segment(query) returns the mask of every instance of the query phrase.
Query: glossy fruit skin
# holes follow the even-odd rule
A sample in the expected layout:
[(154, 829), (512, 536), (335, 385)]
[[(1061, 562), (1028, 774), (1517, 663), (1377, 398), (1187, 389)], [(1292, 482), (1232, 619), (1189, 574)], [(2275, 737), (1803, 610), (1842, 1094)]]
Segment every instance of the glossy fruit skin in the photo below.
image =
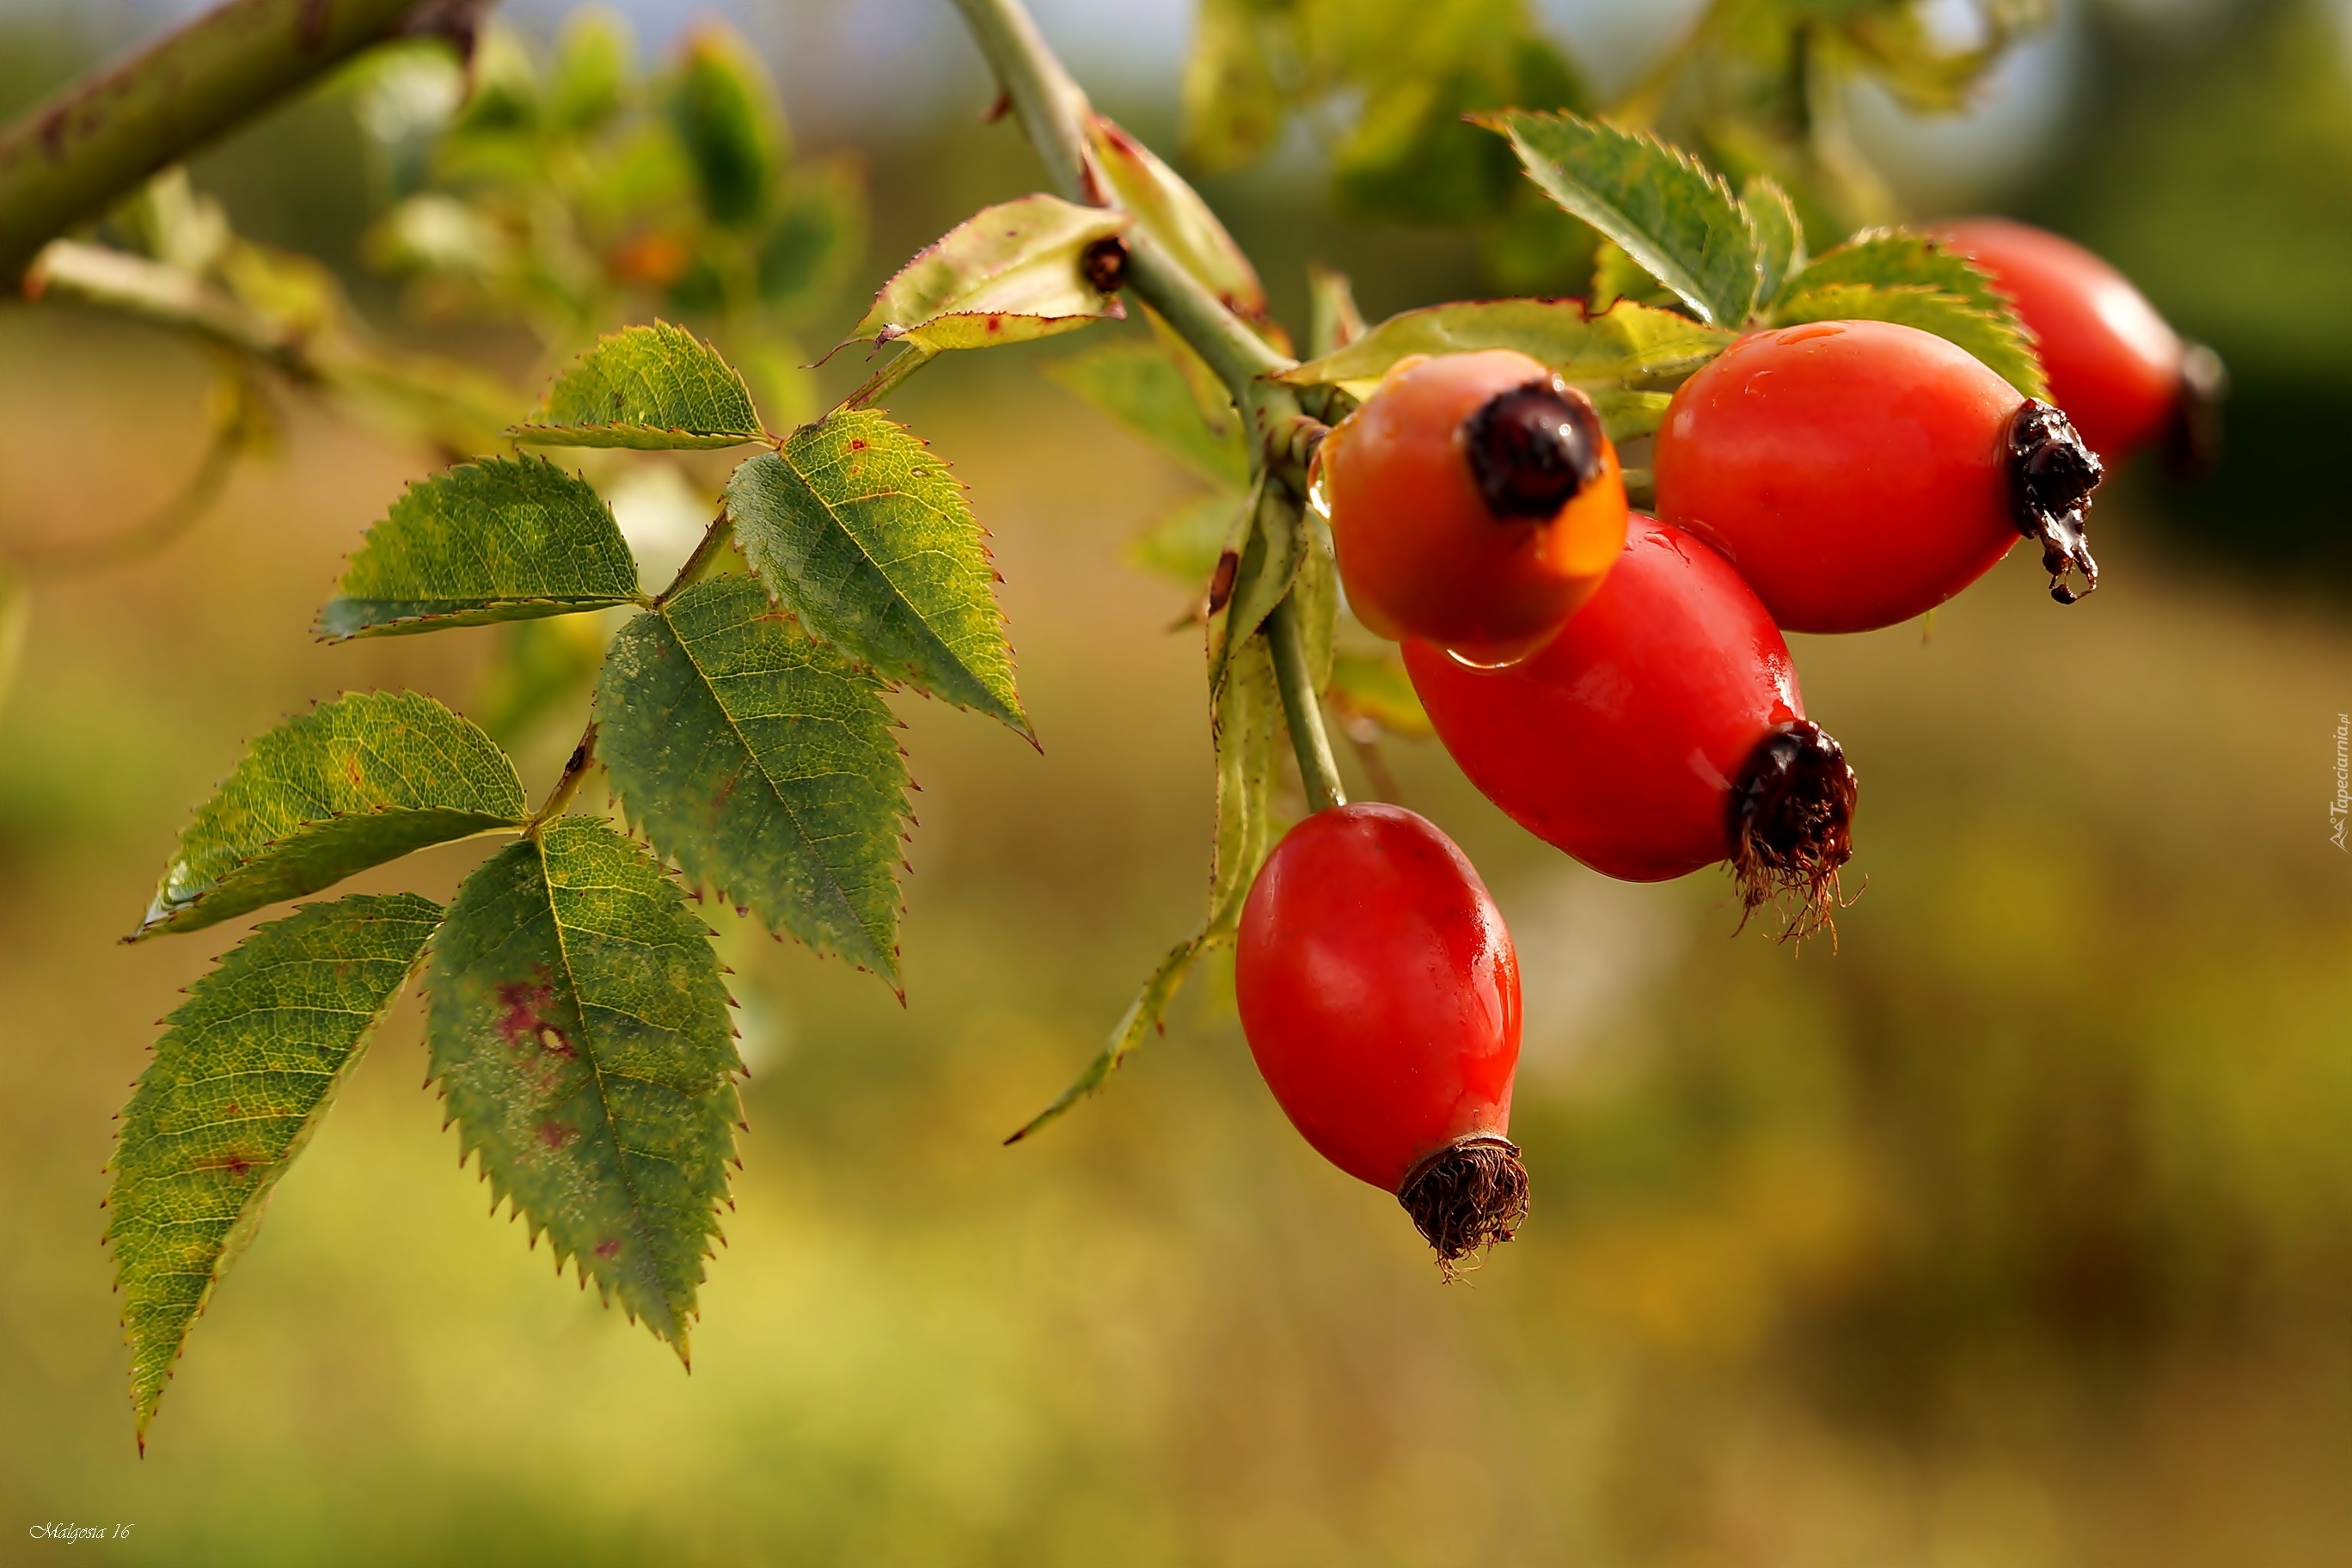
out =
[(1394, 1194), (1420, 1163), (1468, 1135), (1506, 1133), (1520, 1040), (1521, 991), (1516, 953), (1499, 912), (1470, 862), (1438, 828), (1414, 813), (1383, 804), (1356, 804), (1322, 810), (1293, 827), (1265, 861), (1245, 902), (1237, 940), (1236, 986), (1240, 1016), (1256, 1064), (1277, 1100), (1309, 1143), (1341, 1170)]
[(2094, 253), (2054, 234), (2002, 218), (1978, 217), (1935, 226), (1954, 248), (1976, 261), (2015, 302), (2019, 315), (2036, 336), (2054, 404), (2068, 415), (2086, 442), (2112, 467), (2164, 437), (2181, 396), (2185, 344), (2139, 290), (2119, 271)]
[(1387, 638), (1426, 637), (1483, 664), (1522, 658), (1545, 643), (1595, 588), (1622, 545), (1626, 505), (1617, 454), (1596, 423), (1598, 473), (1550, 517), (1496, 517), (1482, 493), (1465, 445), (1465, 426), (1491, 399), (1537, 383), (1578, 399), (1540, 363), (1517, 352), (1497, 350), (1400, 361), (1375, 394), (1329, 434), (1316, 457), (1315, 499), (1331, 525), (1338, 561), (1350, 606), (1367, 627)]
[(1762, 331), (1742, 338), (1676, 391), (1656, 439), (1655, 488), (1658, 518), (1705, 539), (1732, 562), (1782, 629), (1823, 633), (1865, 631), (1916, 617), (1970, 584), (2021, 540), (2007, 456), (2008, 426), (2025, 400), (1994, 372), (1948, 341), (1910, 327), (1874, 321), (1830, 321)]
[(1690, 534), (1636, 513), (1620, 563), (1557, 639), (1535, 658), (1505, 670), (1469, 669), (1427, 644), (1406, 644), (1403, 660), (1438, 735), (1473, 784), (1522, 826), (1596, 870), (1624, 880), (1651, 881), (1680, 876), (1727, 858), (1733, 784), (1769, 730), (1805, 715), (1796, 671), (1784, 641), (1765, 607), (1724, 558)]

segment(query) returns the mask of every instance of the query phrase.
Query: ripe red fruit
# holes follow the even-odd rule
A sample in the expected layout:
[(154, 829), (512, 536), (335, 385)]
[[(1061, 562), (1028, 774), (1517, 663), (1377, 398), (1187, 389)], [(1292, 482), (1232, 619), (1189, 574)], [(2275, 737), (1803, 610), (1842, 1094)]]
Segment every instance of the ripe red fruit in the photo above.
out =
[(1378, 803), (1324, 809), (1294, 826), (1266, 859), (1245, 902), (1238, 936), (1236, 984), (1240, 1016), (1255, 1061), (1276, 1100), (1308, 1142), (1341, 1170), (1398, 1195), (1450, 1275), (1456, 1258), (1512, 1236), (1528, 1210), (1528, 1178), (1506, 1136), (1520, 1036), (1520, 982), (1515, 952), (1500, 914), (1469, 861), (1435, 826), (1410, 811)]
[(1596, 870), (1627, 880), (1661, 880), (1729, 859), (1748, 912), (1784, 890), (1796, 899), (1789, 934), (1802, 935), (1825, 922), (1835, 903), (1838, 869), (1849, 857), (1855, 781), (1836, 742), (1807, 719), (1790, 652), (1764, 606), (1723, 557), (1681, 531), (1636, 513), (1622, 558), (1593, 598), (1540, 655), (1506, 670), (1470, 669), (1425, 644), (1406, 644), (1403, 659), (1438, 735), (1475, 785), (1521, 826)]
[[(1657, 437), (1654, 467), (1658, 517), (1714, 544), (1735, 564), (1781, 628), (1810, 632), (1861, 632), (1917, 616), (1958, 593), (2000, 560), (2022, 534), (2042, 543), (2054, 598), (2069, 604), (2097, 585), (2084, 529), (2102, 466), (2056, 408), (2021, 397), (2001, 378), (1956, 344), (1906, 325), (1859, 321), (1822, 322), (1757, 332), (1736, 342), (1676, 391)], [(2084, 574), (2081, 595), (2065, 584), (2070, 570)]]
[(1622, 545), (1627, 507), (1617, 457), (1589, 399), (1525, 353), (1498, 350), (1400, 361), (1368, 401), (1326, 437), (1316, 457), (1315, 501), (1331, 525), (1338, 562), (1350, 605), (1366, 626), (1388, 638), (1423, 637), (1485, 665), (1525, 657), (1548, 641), (1597, 585)]
[(2096, 254), (2054, 234), (2005, 219), (1980, 216), (1936, 226), (1953, 248), (1977, 261), (2014, 300), (2020, 318), (2035, 334), (2054, 401), (2105, 463), (2118, 464), (2168, 435), (2197, 440), (2220, 392), (2220, 362), (2208, 350), (2185, 344), (2129, 279)]

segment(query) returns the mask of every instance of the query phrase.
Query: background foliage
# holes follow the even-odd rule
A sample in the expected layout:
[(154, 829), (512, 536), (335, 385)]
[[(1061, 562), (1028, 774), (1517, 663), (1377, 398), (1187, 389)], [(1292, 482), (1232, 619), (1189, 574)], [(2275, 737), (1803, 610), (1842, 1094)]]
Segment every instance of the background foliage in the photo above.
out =
[[(1265, 1100), (1209, 985), (1111, 1096), (1010, 1155), (993, 1146), (1094, 1045), (1196, 890), (1210, 778), (1190, 637), (1153, 638), (1179, 595), (1118, 565), (1122, 542), (1203, 487), (1017, 363), (936, 369), (903, 400), (992, 524), (1042, 761), (985, 718), (895, 698), (925, 728), (901, 1014), (869, 979), (721, 920), (745, 1012), (747, 1159), (688, 1378), (614, 1311), (564, 1305), (436, 1129), (413, 1006), (388, 1023), (208, 1320), (143, 1466), (130, 1457), (97, 1234), (109, 1112), (214, 939), (111, 949), (188, 809), (279, 716), (342, 686), (415, 687), (482, 718), (512, 627), (313, 649), (299, 636), (357, 537), (430, 458), (297, 408), (278, 465), (247, 468), (205, 530), (152, 563), (45, 597), (0, 739), (0, 1495), (8, 1519), (138, 1520), (126, 1561), (962, 1561), (2195, 1563), (2314, 1561), (2351, 1531), (2334, 1461), (2352, 1435), (2344, 976), (2352, 900), (2324, 831), (2332, 730), (2351, 667), (2318, 433), (2351, 396), (2328, 266), (2351, 217), (2352, 99), (2321, 13), (2259, 5), (2188, 43), (2090, 18), (2099, 99), (2017, 205), (2109, 249), (2239, 373), (2235, 479), (2185, 498), (2136, 474), (2101, 506), (2110, 592), (2060, 616), (2021, 562), (1916, 632), (1799, 643), (1810, 697), (1865, 773), (1858, 902), (1834, 957), (1731, 942), (1719, 884), (1628, 889), (1585, 876), (1507, 827), (1424, 749), (1390, 746), (1403, 796), (1453, 830), (1493, 880), (1530, 963), (1530, 1037), (1517, 1125), (1541, 1186), (1537, 1225), (1466, 1289), (1438, 1291), (1390, 1206), (1316, 1163)], [(200, 449), (201, 360), (127, 329), (16, 313), (0, 321), (0, 523), (9, 538), (152, 504)], [(1349, 261), (1371, 315), (1479, 288), (1478, 243), (1333, 215), (1322, 184), (1270, 167), (1213, 187), (1295, 326), (1306, 322), (1301, 251)], [(970, 207), (1034, 185), (1013, 133), (970, 131), (977, 86), (868, 167), (879, 231), (826, 322)], [(359, 140), (332, 102), (260, 130), (196, 172), (252, 232), (357, 258)], [(445, 323), (433, 342), (530, 375), (543, 344)], [(444, 900), (480, 851), (433, 850), (418, 887)], [(572, 735), (525, 742), (527, 783), (543, 791)], [(675, 459), (681, 485), (715, 495), (726, 456)], [(345, 282), (383, 321), (394, 300), (356, 263)]]

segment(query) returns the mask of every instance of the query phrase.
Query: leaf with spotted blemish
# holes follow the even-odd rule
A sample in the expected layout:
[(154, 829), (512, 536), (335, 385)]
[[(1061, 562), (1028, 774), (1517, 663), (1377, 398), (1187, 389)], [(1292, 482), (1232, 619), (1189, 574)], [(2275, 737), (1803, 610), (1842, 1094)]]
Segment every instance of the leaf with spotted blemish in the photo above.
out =
[(329, 701), (264, 733), (184, 833), (135, 938), (191, 930), (331, 886), (347, 876), (434, 844), (521, 825), (528, 806), (512, 763), (478, 727), (431, 699), (415, 693), (360, 692)]
[(443, 912), (428, 900), (404, 894), (313, 904), (257, 929), (191, 989), (189, 1000), (173, 1013), (123, 1115), (112, 1171), (108, 1227), (132, 1361), (131, 1391), (141, 1443), (189, 1331), (217, 1284), (257, 1230), (274, 1185), (310, 1138), (385, 1008), (415, 966)]
[(1091, 247), (1118, 237), (1133, 220), (1127, 213), (1103, 207), (1077, 205), (1047, 195), (1034, 195), (982, 209), (916, 256), (884, 285), (853, 335), (882, 342), (902, 341), (925, 353), (994, 346), (1054, 335), (1125, 314), (1115, 291), (1101, 289), (1087, 273)]
[(721, 447), (767, 439), (744, 379), (709, 345), (684, 329), (657, 322), (626, 328), (603, 339), (556, 381), (534, 417), (509, 432), (518, 440), (534, 444), (667, 449)]
[(770, 595), (814, 635), (864, 662), (887, 679), (908, 682), (954, 704), (991, 714), (1025, 736), (1033, 736), (1016, 691), (1003, 615), (993, 597), (995, 573), (962, 486), (920, 440), (875, 410), (845, 410), (794, 432), (776, 453), (761, 453), (741, 464), (727, 484), (726, 503), (739, 546)]
[(512, 1202), (535, 1239), (546, 1234), (560, 1268), (567, 1261), (686, 1357), (688, 1333), (725, 1194), (740, 1107), (734, 1082), (740, 1071), (719, 964), (704, 928), (677, 887), (643, 847), (598, 819), (563, 816), (487, 861), (463, 883), (432, 946), (427, 974), (429, 1059), (467, 1154), (477, 1154), (497, 1197)]
[(898, 871), (907, 816), (905, 772), (879, 680), (795, 625), (751, 578), (730, 574), (700, 583), (622, 629), (608, 655), (595, 696), (599, 752), (628, 817), (688, 876), (818, 950), (836, 952), (898, 985)]

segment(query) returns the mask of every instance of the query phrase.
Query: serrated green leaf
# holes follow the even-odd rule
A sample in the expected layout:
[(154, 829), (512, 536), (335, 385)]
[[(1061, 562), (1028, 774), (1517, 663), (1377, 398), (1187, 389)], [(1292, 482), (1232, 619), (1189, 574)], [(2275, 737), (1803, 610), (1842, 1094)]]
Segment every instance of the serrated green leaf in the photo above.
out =
[(910, 683), (952, 703), (992, 715), (1025, 736), (1032, 734), (1019, 701), (1002, 614), (993, 597), (994, 570), (961, 485), (921, 440), (874, 410), (842, 410), (793, 433), (776, 454), (761, 453), (740, 466), (728, 483), (726, 502), (740, 547), (770, 595), (814, 635), (866, 664), (887, 679)]
[(1957, 297), (1976, 309), (1998, 315), (2010, 314), (2014, 305), (1983, 269), (1932, 236), (1899, 229), (1865, 230), (1799, 268), (1785, 279), (1777, 298), (1842, 286), (1917, 287)]
[(536, 444), (664, 449), (714, 448), (767, 439), (743, 379), (708, 344), (681, 328), (657, 322), (624, 329), (602, 339), (553, 384), (534, 417), (509, 432), (519, 441)]
[(1368, 654), (1350, 649), (1339, 651), (1335, 658), (1328, 693), (1331, 703), (1347, 719), (1365, 718), (1392, 734), (1413, 739), (1426, 738), (1433, 730), (1401, 658), (1392, 652)]
[(1207, 910), (1201, 928), (1165, 954), (1118, 1022), (1103, 1049), (1052, 1103), (1005, 1141), (1009, 1143), (1029, 1137), (1103, 1085), (1116, 1069), (1153, 1034), (1164, 1029), (1164, 1016), (1187, 974), (1204, 953), (1234, 936), (1250, 886), (1276, 840), (1275, 802), (1287, 731), (1273, 661), (1265, 636), (1252, 637), (1234, 652), (1229, 677), (1213, 700), (1212, 721), (1216, 757), (1216, 818), (1210, 868)]
[(1799, 292), (1779, 302), (1770, 318), (1775, 326), (1822, 321), (1867, 320), (1895, 322), (1931, 332), (1968, 351), (2027, 397), (2047, 397), (2047, 380), (2030, 337), (2011, 321), (1973, 306), (1960, 297), (1923, 287), (1881, 287), (1843, 285)]
[(1591, 317), (1577, 300), (1507, 300), (1454, 303), (1410, 310), (1389, 319), (1344, 349), (1295, 367), (1277, 379), (1297, 385), (1336, 384), (1358, 398), (1369, 396), (1392, 364), (1410, 354), (1446, 354), (1496, 348), (1514, 348), (1551, 366), (1567, 380), (1597, 395), (1606, 389), (1669, 390), (1729, 345), (1736, 335), (1677, 313), (1622, 300)]
[(717, 224), (732, 228), (751, 228), (765, 213), (772, 188), (789, 153), (789, 135), (773, 84), (753, 47), (724, 24), (708, 22), (699, 26), (685, 45), (666, 94), (669, 121), (693, 166), (704, 208)]
[(689, 878), (821, 952), (832, 951), (898, 984), (898, 873), (907, 823), (906, 773), (878, 681), (797, 626), (751, 578), (729, 575), (693, 585), (657, 612), (635, 618), (614, 641), (595, 695), (599, 750), (627, 816)]
[(1777, 298), (1785, 280), (1807, 265), (1804, 228), (1789, 193), (1768, 175), (1759, 174), (1749, 177), (1742, 186), (1741, 205), (1747, 210), (1757, 237), (1759, 280), (1755, 300), (1767, 303)]
[(1052, 361), (1044, 370), (1048, 378), (1214, 481), (1236, 487), (1249, 482), (1249, 454), (1235, 420), (1215, 428), (1203, 417), (1183, 372), (1154, 346), (1138, 342), (1116, 342)]
[(330, 886), (345, 877), (427, 846), (522, 824), (528, 806), (512, 763), (478, 727), (428, 697), (406, 692), (359, 692), (323, 704), (264, 733), (186, 830), (135, 938), (191, 930)]
[(190, 989), (189, 1000), (173, 1012), (124, 1112), (111, 1170), (108, 1228), (131, 1357), (131, 1392), (141, 1443), (193, 1323), (258, 1226), (272, 1188), (307, 1142), (382, 1014), (414, 967), (442, 915), (440, 907), (415, 895), (356, 896), (305, 908), (258, 928)]
[(1508, 111), (1478, 117), (1478, 122), (1507, 137), (1530, 178), (1559, 205), (1604, 234), (1710, 324), (1735, 328), (1746, 321), (1756, 303), (1759, 271), (1757, 237), (1750, 220), (1723, 181), (1685, 154), (1652, 136), (1567, 113), (1538, 114)]
[(427, 978), (430, 1067), (459, 1131), (463, 1154), (477, 1154), (498, 1198), (511, 1201), (535, 1239), (547, 1235), (559, 1269), (567, 1260), (686, 1358), (687, 1334), (727, 1184), (740, 1110), (734, 1080), (740, 1070), (718, 958), (681, 892), (645, 849), (601, 821), (565, 816), (502, 851), (466, 879), (432, 944)]
[(1263, 331), (1271, 330), (1265, 291), (1247, 257), (1198, 193), (1143, 143), (1112, 121), (1097, 114), (1089, 124), (1089, 144), (1097, 168), (1110, 187), (1118, 205), (1134, 215), (1137, 226), (1236, 313)]
[(982, 209), (916, 256), (884, 285), (852, 335), (884, 342), (901, 340), (924, 352), (980, 348), (1041, 338), (1125, 315), (1118, 296), (1097, 289), (1086, 277), (1081, 259), (1089, 246), (1121, 236), (1134, 220), (1128, 214), (1102, 207), (1078, 205), (1048, 195), (1034, 195)]
[(1221, 488), (1179, 503), (1122, 548), (1122, 557), (1129, 564), (1160, 576), (1198, 595), (1210, 579), (1244, 498), (1240, 492)]
[(491, 458), (447, 469), (410, 486), (348, 563), (337, 595), (320, 610), (317, 630), (331, 638), (407, 633), (557, 615), (635, 600), (640, 595), (635, 564), (608, 508), (592, 485), (541, 458)]

